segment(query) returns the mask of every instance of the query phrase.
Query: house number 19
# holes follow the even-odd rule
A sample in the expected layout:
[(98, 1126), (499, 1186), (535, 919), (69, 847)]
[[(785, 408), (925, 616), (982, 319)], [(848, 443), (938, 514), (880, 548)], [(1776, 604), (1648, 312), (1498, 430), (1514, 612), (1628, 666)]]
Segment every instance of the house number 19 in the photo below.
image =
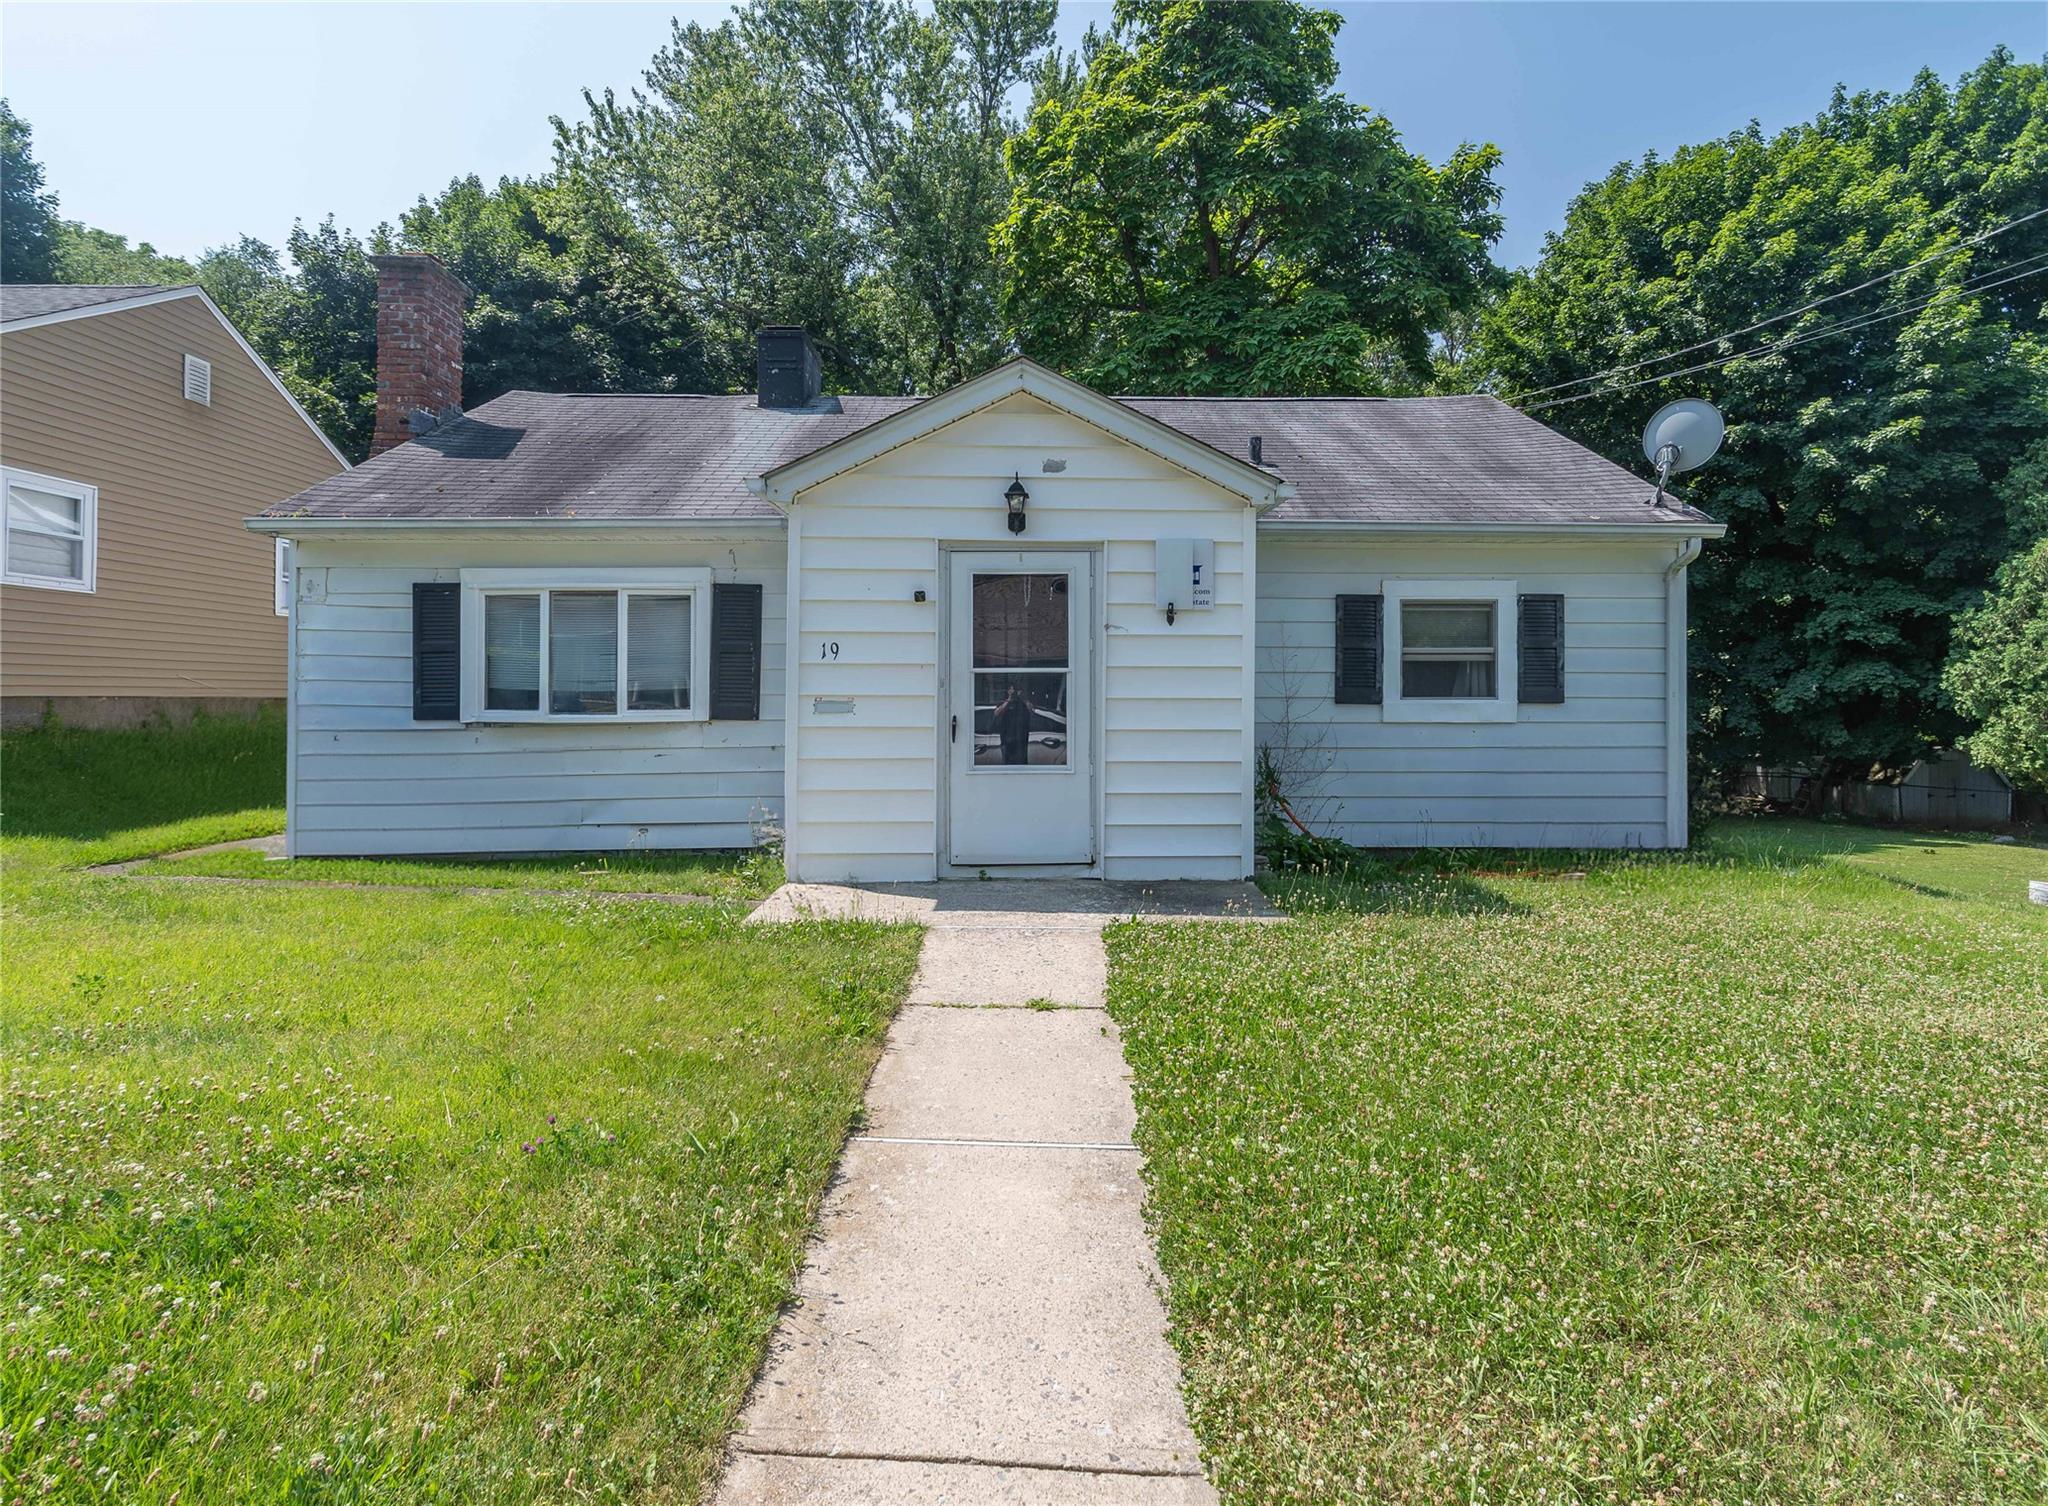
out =
[(840, 653), (840, 645), (837, 640), (820, 642), (820, 660), (836, 660)]

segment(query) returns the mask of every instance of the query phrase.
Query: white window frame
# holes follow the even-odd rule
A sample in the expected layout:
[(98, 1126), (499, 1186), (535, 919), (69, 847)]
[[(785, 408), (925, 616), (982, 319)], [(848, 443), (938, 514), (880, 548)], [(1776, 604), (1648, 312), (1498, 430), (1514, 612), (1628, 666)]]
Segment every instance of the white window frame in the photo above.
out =
[[(462, 721), (474, 723), (547, 723), (584, 726), (709, 720), (711, 572), (708, 568), (572, 568), (568, 569), (471, 569), (460, 572), (463, 655), (461, 702)], [(679, 710), (626, 710), (597, 714), (555, 713), (547, 709), (549, 638), (548, 598), (542, 597), (539, 655), (541, 706), (533, 711), (485, 709), (485, 598), (494, 594), (527, 595), (559, 591), (614, 591), (619, 593), (619, 627), (617, 643), (618, 706), (625, 707), (628, 652), (627, 601), (634, 594), (688, 595), (691, 602), (690, 708)]]
[[(96, 591), (98, 491), (95, 486), (14, 467), (0, 466), (0, 582), (16, 586), (90, 594)], [(80, 500), (82, 579), (59, 578), (17, 572), (12, 564), (10, 540), (13, 529), (9, 494), (16, 483)], [(29, 532), (50, 532), (32, 527)]]
[(275, 541), (274, 578), (274, 605), (276, 616), (289, 617), (295, 590), (294, 559), (291, 541), (280, 535)]
[[(1383, 613), (1382, 719), (1388, 721), (1477, 723), (1518, 721), (1518, 582), (1512, 580), (1390, 579), (1382, 583)], [(1490, 603), (1494, 609), (1495, 694), (1490, 697), (1449, 698), (1409, 697), (1402, 695), (1403, 603), (1411, 601)]]

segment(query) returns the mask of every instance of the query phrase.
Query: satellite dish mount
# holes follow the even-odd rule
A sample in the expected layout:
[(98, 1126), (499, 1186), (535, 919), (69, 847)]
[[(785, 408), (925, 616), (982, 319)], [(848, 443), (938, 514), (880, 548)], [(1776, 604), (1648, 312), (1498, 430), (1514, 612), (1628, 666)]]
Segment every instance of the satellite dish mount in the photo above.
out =
[(1686, 398), (1671, 402), (1656, 412), (1645, 427), (1643, 443), (1644, 455), (1657, 470), (1657, 489), (1647, 504), (1657, 507), (1666, 507), (1665, 491), (1671, 476), (1705, 465), (1718, 451), (1725, 433), (1725, 422), (1716, 408), (1703, 400)]

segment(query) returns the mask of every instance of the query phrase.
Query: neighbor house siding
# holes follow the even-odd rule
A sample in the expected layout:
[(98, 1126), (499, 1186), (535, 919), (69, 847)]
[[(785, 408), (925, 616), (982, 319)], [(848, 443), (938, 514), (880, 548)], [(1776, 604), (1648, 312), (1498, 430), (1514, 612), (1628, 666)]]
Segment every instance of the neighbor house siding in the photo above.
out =
[[(1674, 556), (1670, 546), (1586, 542), (1573, 544), (1406, 543), (1270, 536), (1261, 539), (1258, 584), (1258, 738), (1281, 754), (1295, 809), (1318, 829), (1362, 846), (1663, 846), (1684, 827), (1667, 827), (1666, 568)], [(1512, 579), (1520, 593), (1561, 593), (1565, 599), (1565, 695), (1561, 705), (1519, 705), (1513, 721), (1478, 724), (1388, 721), (1380, 705), (1333, 705), (1335, 596), (1379, 593), (1386, 578)]]
[[(780, 822), (783, 795), (785, 550), (780, 536), (719, 537), (650, 529), (645, 533), (455, 536), (411, 533), (379, 540), (312, 535), (298, 541), (290, 844), (294, 855), (723, 848), (753, 846)], [(708, 566), (716, 582), (754, 582), (763, 586), (763, 668), (760, 720), (454, 726), (413, 721), (412, 704), (412, 583), (457, 580), (464, 567)]]
[[(97, 581), (91, 594), (0, 584), (0, 687), (9, 700), (94, 697), (165, 699), (280, 698), (285, 691), (286, 629), (275, 610), (273, 541), (245, 530), (242, 520), (344, 468), (199, 299), (178, 299), (0, 334), (0, 463), (98, 487)], [(183, 397), (183, 361), (188, 352), (212, 362), (211, 404), (199, 405)]]
[[(793, 555), (802, 584), (792, 659), (796, 684), (790, 863), (803, 879), (932, 879), (947, 850), (942, 830), (939, 679), (945, 610), (940, 568), (942, 548), (1096, 548), (1100, 611), (1095, 690), (1100, 708), (1100, 870), (1106, 878), (1241, 877), (1248, 871), (1245, 505), (1241, 498), (1022, 393), (804, 492), (793, 505)], [(1163, 537), (1206, 537), (1215, 541), (1216, 606), (1167, 625), (1154, 597), (1154, 542)], [(1021, 539), (1005, 530), (1002, 491), (1019, 475), (1032, 494)], [(818, 716), (813, 701), (818, 697), (852, 698), (854, 714)], [(820, 644), (839, 643), (838, 658), (820, 658)]]

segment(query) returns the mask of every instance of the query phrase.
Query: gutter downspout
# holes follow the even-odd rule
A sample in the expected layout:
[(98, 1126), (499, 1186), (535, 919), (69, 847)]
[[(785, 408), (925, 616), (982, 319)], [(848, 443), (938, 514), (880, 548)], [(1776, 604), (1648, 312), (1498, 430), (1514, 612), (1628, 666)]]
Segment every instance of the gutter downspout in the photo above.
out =
[(1687, 613), (1687, 568), (1702, 552), (1702, 539), (1692, 536), (1675, 548), (1673, 561), (1665, 568), (1666, 603), (1666, 847), (1681, 850), (1689, 844), (1689, 796), (1687, 759), (1688, 694)]

